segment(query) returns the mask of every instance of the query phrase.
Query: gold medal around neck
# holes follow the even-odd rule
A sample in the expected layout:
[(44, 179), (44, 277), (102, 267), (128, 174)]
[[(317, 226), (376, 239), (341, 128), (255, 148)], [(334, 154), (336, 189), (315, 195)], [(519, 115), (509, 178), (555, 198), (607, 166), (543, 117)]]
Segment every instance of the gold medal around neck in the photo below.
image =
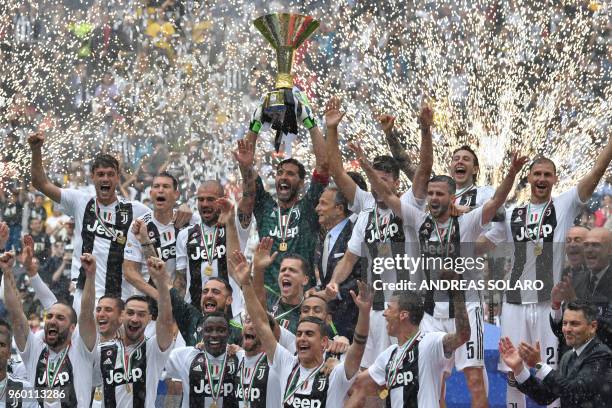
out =
[(386, 388), (385, 388), (379, 392), (379, 395), (380, 399), (384, 400), (388, 397), (389, 393), (388, 389)]
[(537, 257), (543, 254), (543, 249), (541, 245), (537, 244), (536, 245), (534, 249), (534, 255)]
[(132, 385), (131, 383), (127, 383), (125, 384), (127, 393), (132, 394), (133, 388), (132, 389)]
[(279, 250), (282, 252), (286, 252), (288, 248), (288, 246), (286, 242), (281, 242), (279, 245)]
[(217, 404), (216, 401), (213, 401), (210, 406), (210, 408), (217, 408)]
[(122, 236), (118, 236), (116, 239), (117, 243), (123, 246), (124, 245), (125, 245), (127, 240), (126, 239), (126, 238)]
[(212, 276), (213, 270), (212, 266), (210, 264), (205, 267), (205, 274), (208, 276)]

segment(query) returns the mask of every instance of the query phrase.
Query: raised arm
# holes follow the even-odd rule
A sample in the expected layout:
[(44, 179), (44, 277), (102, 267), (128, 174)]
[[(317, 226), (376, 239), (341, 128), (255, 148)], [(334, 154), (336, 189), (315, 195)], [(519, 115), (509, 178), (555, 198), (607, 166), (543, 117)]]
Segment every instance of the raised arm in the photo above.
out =
[(149, 272), (153, 279), (157, 287), (158, 297), (158, 317), (156, 323), (156, 337), (160, 350), (165, 351), (171, 346), (174, 339), (173, 333), (170, 329), (173, 324), (172, 309), (169, 288), (168, 275), (165, 268), (165, 264), (161, 259), (152, 257), (147, 259), (147, 265)]
[(233, 151), (234, 158), (238, 163), (242, 179), (242, 196), (238, 206), (238, 217), (243, 228), (247, 228), (250, 224), (255, 204), (256, 194), (256, 183), (257, 173), (254, 168), (255, 142), (245, 138), (245, 139), (238, 141), (237, 149)]
[(0, 251), (2, 251), (5, 247), (6, 243), (8, 242), (9, 236), (10, 231), (8, 225), (4, 222), (0, 221)]
[(271, 237), (264, 237), (259, 242), (253, 256), (253, 288), (261, 305), (266, 309), (267, 301), (267, 296), (264, 282), (265, 270), (273, 263), (277, 256), (278, 252), (271, 253), (271, 249), (274, 241)]
[(366, 174), (374, 191), (395, 214), (401, 214), (401, 200), (382, 180), (373, 168), (360, 145), (355, 143), (350, 143), (349, 147), (356, 155), (362, 168)]
[[(124, 276), (126, 280), (138, 290), (148, 296), (156, 299), (157, 293), (154, 287), (145, 281), (141, 272), (141, 263), (127, 259), (124, 259), (123, 266)], [(132, 234), (140, 245), (140, 250), (143, 260), (149, 259), (151, 257), (157, 257), (154, 244), (150, 239), (147, 232), (147, 228), (145, 222), (141, 219), (136, 219), (133, 222), (128, 233), (128, 242), (132, 240)]]
[(61, 189), (53, 184), (47, 177), (43, 167), (42, 158), (42, 148), (45, 138), (44, 132), (39, 131), (30, 135), (27, 139), (32, 151), (31, 174), (33, 188), (35, 188), (57, 203), (61, 203)]
[(308, 99), (306, 93), (294, 87), (293, 92), (295, 98), (298, 102), (297, 111), (299, 118), (304, 126), (308, 129), (313, 147), (313, 152), (315, 156), (315, 170), (320, 174), (328, 175), (328, 170), (327, 155), (325, 151), (326, 147), (326, 143), (320, 128), (318, 127), (314, 116), (314, 112)]
[(240, 251), (236, 251), (228, 257), (228, 263), (232, 264), (232, 268), (234, 271), (234, 279), (241, 285), (246, 305), (247, 311), (254, 325), (258, 338), (263, 346), (265, 352), (267, 356), (269, 363), (273, 363), (274, 356), (277, 345), (277, 340), (269, 324), (266, 312), (263, 306), (259, 301), (254, 290), (250, 273), (250, 267), (244, 255)]
[(97, 335), (96, 326), (94, 319), (95, 299), (95, 285), (96, 261), (93, 255), (86, 253), (80, 257), (81, 264), (85, 272), (86, 277), (81, 300), (81, 309), (78, 319), (79, 329), (79, 333), (84, 343), (89, 351), (93, 351), (96, 344), (96, 339)]
[(358, 307), (359, 311), (358, 319), (356, 324), (352, 343), (348, 350), (345, 361), (345, 373), (347, 379), (351, 379), (359, 370), (369, 332), (369, 317), (373, 299), (372, 294), (367, 285), (358, 280), (359, 295), (357, 296), (351, 289), (350, 293), (356, 306)]
[(23, 264), (27, 274), (30, 278), (30, 284), (34, 291), (36, 296), (40, 301), (45, 311), (51, 308), (51, 306), (57, 302), (57, 298), (42, 279), (38, 273), (39, 267), (39, 261), (33, 257), (34, 247), (33, 239), (30, 235), (26, 235), (22, 238), (23, 258)]
[(431, 128), (433, 124), (433, 111), (426, 103), (421, 109), (418, 120), (421, 134), (421, 141), (419, 155), (419, 163), (416, 169), (412, 187), (415, 198), (420, 199), (425, 199), (427, 195), (427, 183), (430, 178), (433, 165), (433, 152)]
[(24, 351), (30, 330), (28, 322), (23, 310), (12, 269), (15, 261), (15, 256), (13, 252), (6, 252), (0, 256), (0, 269), (2, 270), (4, 278), (4, 301), (13, 330), (15, 341), (19, 351)]
[(401, 145), (400, 139), (400, 135), (396, 129), (394, 129), (395, 117), (387, 114), (376, 116), (376, 117), (382, 128), (390, 150), (393, 157), (398, 163), (401, 169), (412, 182), (416, 171), (417, 165), (413, 163), (414, 161)]
[[(235, 218), (234, 207), (231, 201), (226, 198), (219, 198), (214, 203), (216, 207), (220, 209), (220, 214), (218, 220), (218, 224), (225, 226), (226, 242), (226, 249), (227, 253), (232, 253), (237, 250), (240, 250), (240, 245), (238, 233), (235, 223)], [(231, 267), (229, 264), (228, 269)]]
[(581, 179), (577, 187), (580, 200), (584, 202), (590, 198), (594, 191), (597, 185), (608, 168), (612, 159), (612, 144), (609, 137), (607, 144), (597, 158), (593, 167), (590, 172)]
[(482, 216), (482, 225), (489, 223), (493, 218), (498, 210), (504, 203), (513, 187), (516, 176), (520, 171), (528, 159), (526, 156), (520, 157), (515, 152), (512, 157), (512, 163), (508, 172), (501, 184), (496, 190), (492, 198), (483, 205)]
[(328, 166), (330, 175), (333, 177), (335, 183), (343, 194), (347, 199), (349, 203), (353, 203), (357, 187), (356, 184), (347, 173), (343, 166), (342, 155), (339, 147), (338, 126), (344, 115), (340, 110), (341, 99), (333, 97), (327, 102), (325, 116), (327, 135), (326, 145)]

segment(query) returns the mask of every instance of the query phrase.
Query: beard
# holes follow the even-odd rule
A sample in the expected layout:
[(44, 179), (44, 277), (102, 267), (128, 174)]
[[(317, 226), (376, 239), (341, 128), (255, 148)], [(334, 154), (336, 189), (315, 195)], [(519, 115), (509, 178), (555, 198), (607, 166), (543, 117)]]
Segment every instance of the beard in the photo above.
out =
[(67, 341), (69, 334), (69, 329), (65, 329), (64, 331), (58, 331), (55, 337), (55, 339), (51, 340), (49, 340), (47, 332), (47, 330), (45, 330), (45, 341), (49, 347), (56, 347), (60, 345), (65, 343)]

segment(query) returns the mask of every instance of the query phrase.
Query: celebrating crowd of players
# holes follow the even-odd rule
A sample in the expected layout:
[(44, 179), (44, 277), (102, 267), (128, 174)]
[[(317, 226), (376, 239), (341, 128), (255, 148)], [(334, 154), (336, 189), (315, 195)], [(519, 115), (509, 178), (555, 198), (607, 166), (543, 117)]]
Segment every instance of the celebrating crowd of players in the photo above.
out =
[[(609, 231), (571, 228), (581, 206), (591, 195), (612, 161), (612, 144), (605, 145), (590, 171), (575, 187), (552, 199), (557, 170), (551, 159), (513, 156), (508, 173), (497, 188), (475, 185), (479, 159), (468, 145), (455, 150), (449, 164), (450, 175), (432, 175), (433, 157), (432, 137), (433, 111), (424, 105), (419, 116), (421, 143), (418, 160), (411, 160), (401, 147), (392, 116), (378, 116), (392, 154), (369, 159), (359, 145), (350, 145), (371, 184), (371, 193), (361, 175), (344, 171), (337, 127), (343, 118), (340, 99), (331, 98), (325, 110), (325, 138), (305, 97), (299, 95), (299, 119), (309, 131), (316, 164), (305, 192), (305, 167), (296, 159), (281, 160), (276, 169), (276, 194), (267, 193), (253, 165), (262, 109), (255, 111), (248, 133), (234, 152), (243, 180), (242, 198), (234, 207), (217, 180), (206, 181), (197, 190), (197, 213), (176, 204), (179, 195), (177, 181), (169, 172), (156, 175), (150, 188), (154, 209), (117, 197), (119, 165), (114, 157), (102, 153), (94, 158), (91, 166), (95, 195), (56, 186), (45, 177), (42, 154), (44, 133), (30, 135), (33, 186), (65, 209), (75, 220), (71, 277), (76, 286), (73, 305), (57, 302), (50, 290), (36, 280), (35, 291), (47, 309), (44, 331), (32, 334), (21, 305), (12, 270), (15, 254), (7, 251), (0, 256), (4, 293), (10, 322), (0, 322), (0, 406), (34, 406), (35, 397), (46, 407), (154, 407), (159, 379), (167, 379), (169, 393), (184, 407), (259, 407), (330, 408), (347, 406), (430, 407), (444, 406), (444, 382), (454, 366), (464, 373), (474, 407), (487, 407), (488, 382), (484, 364), (484, 297), (478, 290), (461, 290), (459, 283), (484, 279), (485, 271), (474, 268), (457, 275), (451, 268), (432, 264), (413, 272), (385, 262), (382, 272), (373, 270), (375, 259), (405, 255), (430, 259), (476, 258), (495, 247), (510, 249), (511, 266), (507, 278), (514, 289), (505, 292), (501, 309), (500, 369), (509, 372), (508, 407), (525, 407), (524, 393), (552, 406), (577, 406), (586, 401), (609, 403), (612, 391), (597, 388), (597, 374), (612, 376), (609, 317), (612, 294), (612, 271), (609, 267), (612, 239)], [(576, 349), (596, 341), (600, 372), (564, 379), (563, 386), (555, 386), (562, 351)], [(529, 201), (507, 210), (504, 205), (517, 177), (528, 160)], [(450, 290), (383, 290), (380, 282), (449, 282)], [(586, 248), (564, 269), (566, 236), (569, 245)], [(260, 241), (250, 258), (244, 255), (251, 228), (256, 228)], [(9, 366), (10, 346), (13, 338), (23, 362)], [(400, 171), (412, 180), (412, 188), (398, 192)], [(516, 283), (538, 280), (544, 284), (538, 291)], [(581, 331), (571, 323), (582, 318), (591, 329)], [(6, 224), (0, 224), (0, 242), (8, 235)], [(536, 377), (530, 377), (524, 365), (537, 367)]]

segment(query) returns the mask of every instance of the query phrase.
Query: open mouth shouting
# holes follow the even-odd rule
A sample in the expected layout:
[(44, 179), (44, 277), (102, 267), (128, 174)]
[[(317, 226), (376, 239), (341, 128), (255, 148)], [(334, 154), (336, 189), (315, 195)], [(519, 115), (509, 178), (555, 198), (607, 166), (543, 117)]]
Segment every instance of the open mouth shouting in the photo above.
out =
[(111, 193), (111, 189), (112, 187), (110, 183), (102, 183), (101, 185), (100, 183), (99, 189), (102, 194), (106, 195), (110, 193)]
[(279, 197), (287, 198), (287, 197), (291, 196), (292, 190), (291, 185), (284, 181), (282, 181), (277, 184), (277, 193)]
[(212, 298), (205, 299), (205, 300), (203, 304), (203, 312), (209, 313), (217, 310), (217, 302)]
[(311, 349), (311, 347), (309, 343), (304, 341), (305, 342), (298, 342), (297, 349), (298, 355), (301, 355), (309, 353)]
[(467, 170), (465, 166), (461, 164), (457, 164), (454, 169), (454, 173), (455, 177), (463, 179), (466, 175), (467, 174)]
[(536, 182), (535, 185), (535, 189), (537, 194), (539, 195), (543, 195), (547, 193), (548, 189), (548, 183), (544, 182)]
[(286, 296), (286, 295), (290, 294), (294, 285), (292, 281), (290, 279), (286, 278), (282, 278), (280, 284), (281, 291), (282, 295)]
[(105, 332), (108, 330), (109, 326), (109, 321), (106, 319), (98, 319), (97, 324), (98, 324), (98, 328), (100, 332)]
[(142, 327), (142, 325), (137, 323), (131, 323), (131, 322), (126, 325), (126, 332), (128, 337), (133, 338), (137, 338)]
[(51, 325), (47, 327), (46, 335), (46, 339), (48, 343), (54, 343), (57, 341), (59, 332), (56, 326), (55, 325)]

